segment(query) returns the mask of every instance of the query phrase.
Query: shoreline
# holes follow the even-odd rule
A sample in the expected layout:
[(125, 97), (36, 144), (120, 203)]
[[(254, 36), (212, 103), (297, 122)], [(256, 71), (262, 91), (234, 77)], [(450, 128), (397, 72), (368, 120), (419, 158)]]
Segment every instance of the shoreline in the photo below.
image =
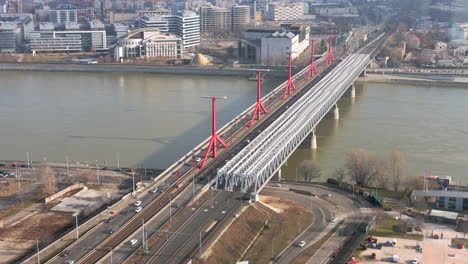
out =
[(437, 87), (444, 86), (464, 88), (468, 88), (468, 79), (464, 80), (463, 79), (447, 80), (434, 80), (421, 78), (407, 77), (395, 75), (387, 75), (368, 73), (366, 77), (360, 77), (355, 81), (358, 83), (384, 83), (401, 84), (418, 85), (422, 85), (431, 87), (432, 86)]
[[(201, 67), (191, 66), (187, 67), (167, 66), (137, 65), (112, 65), (108, 64), (104, 65), (82, 64), (61, 64), (39, 63), (0, 63), (0, 71), (36, 71), (59, 72), (110, 72), (133, 73), (145, 73), (164, 74), (187, 75), (223, 76), (248, 77), (252, 76), (253, 72), (251, 69), (245, 68), (237, 68)], [(276, 77), (287, 77), (288, 75), (287, 71), (271, 70), (268, 75)]]

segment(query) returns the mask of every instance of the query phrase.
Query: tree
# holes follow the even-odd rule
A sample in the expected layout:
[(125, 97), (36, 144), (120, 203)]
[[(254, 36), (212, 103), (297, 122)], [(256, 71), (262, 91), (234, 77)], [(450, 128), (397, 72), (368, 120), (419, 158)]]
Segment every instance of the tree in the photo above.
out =
[(52, 168), (48, 167), (42, 167), (39, 169), (39, 173), (41, 184), (41, 189), (43, 194), (49, 196), (53, 194), (58, 190), (57, 186), (57, 182), (56, 178), (55, 173)]
[(336, 168), (332, 176), (334, 178), (340, 183), (345, 179), (347, 175), (346, 176), (346, 172), (345, 169), (341, 168)]
[(374, 180), (376, 174), (375, 169), (376, 162), (376, 158), (374, 154), (362, 149), (353, 149), (347, 153), (347, 158), (346, 167), (352, 180), (358, 185), (363, 186), (367, 185)]
[(310, 182), (315, 178), (319, 178), (321, 175), (321, 171), (317, 164), (312, 160), (305, 160), (301, 162), (299, 166), (300, 171), (303, 177), (306, 182)]
[(375, 169), (375, 173), (376, 183), (379, 188), (387, 189), (389, 173), (388, 167), (386, 163), (380, 160), (376, 162)]
[(398, 191), (400, 185), (403, 178), (404, 180), (405, 176), (405, 160), (404, 155), (401, 151), (395, 150), (394, 150), (391, 155), (392, 175), (392, 181), (393, 189), (394, 191)]

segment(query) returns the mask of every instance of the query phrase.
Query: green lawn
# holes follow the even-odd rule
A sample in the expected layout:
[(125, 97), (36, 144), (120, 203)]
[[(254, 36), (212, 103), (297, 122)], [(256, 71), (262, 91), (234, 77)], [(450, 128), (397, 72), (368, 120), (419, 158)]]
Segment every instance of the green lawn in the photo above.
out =
[(377, 195), (380, 197), (389, 198), (397, 200), (400, 200), (405, 195), (405, 191), (399, 191), (397, 192), (385, 189), (377, 188), (378, 189), (373, 188), (365, 187), (366, 191), (370, 193), (376, 191), (377, 191)]
[(380, 225), (374, 230), (369, 233), (370, 236), (375, 236), (388, 237), (399, 238), (417, 240), (423, 241), (423, 235), (417, 234), (409, 234), (405, 233), (397, 232), (393, 230), (393, 226), (401, 224), (401, 220), (397, 220), (392, 218), (390, 219), (386, 219), (384, 223)]
[(468, 247), (468, 239), (464, 238), (453, 238), (452, 240), (452, 244), (458, 246), (459, 244), (463, 244), (466, 247)]

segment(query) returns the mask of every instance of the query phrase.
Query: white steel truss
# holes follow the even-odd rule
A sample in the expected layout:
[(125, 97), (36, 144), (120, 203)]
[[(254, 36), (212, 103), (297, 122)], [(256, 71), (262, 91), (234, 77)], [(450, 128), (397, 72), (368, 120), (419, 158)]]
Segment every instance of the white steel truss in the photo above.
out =
[(292, 105), (280, 116), (234, 157), (225, 164), (217, 173), (216, 186), (223, 184), (226, 190), (232, 191), (235, 186), (239, 186), (242, 192), (249, 192), (258, 193), (299, 145), (315, 128), (318, 123), (329, 111), (346, 91), (352, 83), (367, 66), (371, 57), (367, 54), (352, 54), (346, 58)]

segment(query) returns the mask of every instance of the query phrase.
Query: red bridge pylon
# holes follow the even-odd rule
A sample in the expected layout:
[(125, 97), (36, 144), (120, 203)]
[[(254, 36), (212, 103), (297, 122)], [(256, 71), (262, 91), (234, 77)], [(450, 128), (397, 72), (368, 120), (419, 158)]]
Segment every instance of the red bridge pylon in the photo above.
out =
[(311, 40), (311, 63), (306, 80), (308, 80), (312, 77), (314, 73), (317, 74), (317, 70), (315, 64), (314, 52), (315, 48), (315, 44), (314, 40)]
[(288, 52), (289, 56), (289, 64), (288, 77), (288, 81), (281, 99), (284, 100), (286, 96), (291, 94), (292, 90), (296, 90), (296, 88), (293, 82), (292, 77), (292, 53), (294, 52)]
[(263, 111), (264, 114), (267, 114), (268, 112), (263, 104), (261, 100), (261, 80), (262, 78), (260, 69), (258, 69), (257, 72), (257, 79), (258, 77), (257, 84), (257, 101), (251, 120), (249, 124), (248, 123), (248, 127), (250, 127), (254, 124), (253, 123), (256, 116), (258, 121), (261, 119), (261, 112)]
[(212, 101), (212, 137), (209, 144), (208, 148), (206, 152), (203, 160), (200, 166), (200, 169), (203, 169), (204, 167), (211, 150), (213, 150), (213, 158), (217, 158), (217, 142), (221, 143), (226, 149), (228, 146), (219, 136), (217, 133), (216, 122), (216, 99), (225, 99), (228, 97), (218, 97), (212, 96), (210, 97), (202, 97), (205, 98), (210, 98)]
[(329, 35), (329, 39), (328, 52), (326, 61), (326, 65), (328, 65), (332, 64), (334, 60), (333, 56), (332, 39), (332, 35), (330, 31)]

